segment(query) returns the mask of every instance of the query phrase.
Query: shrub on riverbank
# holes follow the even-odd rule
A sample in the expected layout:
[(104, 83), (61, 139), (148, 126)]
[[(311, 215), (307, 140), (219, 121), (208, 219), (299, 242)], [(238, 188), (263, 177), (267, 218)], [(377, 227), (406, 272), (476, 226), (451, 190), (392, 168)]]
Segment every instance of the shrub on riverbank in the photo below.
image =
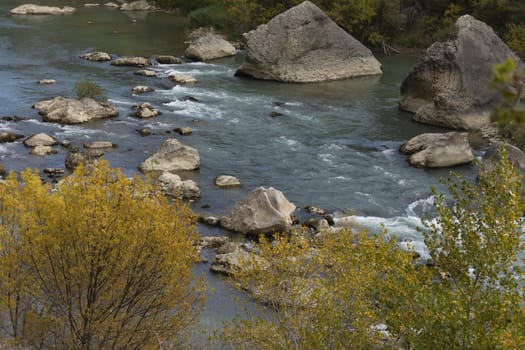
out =
[(192, 243), (197, 234), (192, 214), (185, 205), (169, 203), (149, 185), (138, 177), (126, 178), (117, 170), (111, 170), (106, 162), (99, 162), (91, 168), (81, 166), (54, 189), (42, 182), (37, 172), (30, 170), (23, 171), (20, 181), (13, 172), (0, 186), (0, 312), (3, 324), (2, 336), (38, 348), (82, 349), (175, 347), (186, 340), (189, 328), (197, 317), (202, 303), (201, 293), (202, 281), (193, 279), (190, 269), (197, 255)]

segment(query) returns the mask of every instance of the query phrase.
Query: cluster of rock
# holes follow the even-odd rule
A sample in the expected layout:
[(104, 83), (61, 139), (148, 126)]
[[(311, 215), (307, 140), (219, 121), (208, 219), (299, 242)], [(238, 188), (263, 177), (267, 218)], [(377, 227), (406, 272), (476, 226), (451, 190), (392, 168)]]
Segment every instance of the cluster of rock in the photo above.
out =
[[(72, 14), (76, 12), (76, 8), (69, 6), (65, 6), (62, 8), (54, 6), (48, 6), (32, 4), (23, 4), (9, 11), (13, 15), (57, 15)], [(114, 2), (108, 2), (104, 4), (105, 7), (112, 8), (119, 8), (123, 11), (156, 11), (160, 9), (152, 2), (145, 0), (137, 0), (139, 1), (125, 2), (120, 5)], [(101, 5), (98, 3), (87, 3), (82, 6), (85, 7), (97, 7)]]

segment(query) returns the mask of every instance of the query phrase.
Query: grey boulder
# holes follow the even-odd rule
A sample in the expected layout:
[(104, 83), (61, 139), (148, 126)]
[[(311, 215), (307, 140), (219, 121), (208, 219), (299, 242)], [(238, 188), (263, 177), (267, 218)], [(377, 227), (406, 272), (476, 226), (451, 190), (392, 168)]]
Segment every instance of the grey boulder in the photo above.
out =
[(443, 42), (437, 42), (430, 46), (402, 84), (399, 105), (401, 109), (415, 114), (413, 119), (419, 122), (458, 129), (472, 130), (486, 128), (490, 123), (490, 112), (499, 101), (499, 93), (491, 87), (492, 73), (492, 68), (495, 64), (500, 63), (508, 57), (512, 57), (522, 65), (519, 59), (495, 33), (491, 27), (469, 15), (464, 15), (458, 19), (455, 25), (457, 30), (455, 37)]
[(409, 155), (408, 161), (412, 165), (420, 167), (437, 168), (453, 166), (472, 162), (474, 158), (468, 139), (468, 133), (448, 132), (450, 133), (427, 133), (416, 136), (400, 146), (400, 151), (404, 154)]
[(42, 115), (44, 122), (55, 122), (65, 124), (78, 124), (87, 122), (92, 120), (96, 120), (114, 117), (118, 115), (118, 109), (117, 109), (108, 103), (99, 102), (90, 98), (84, 98), (80, 100), (63, 98), (64, 97), (55, 97), (54, 99), (41, 101), (32, 106)]
[(170, 172), (196, 170), (200, 167), (200, 157), (198, 151), (191, 147), (182, 144), (176, 139), (172, 138), (165, 141), (161, 146), (157, 152), (156, 152), (139, 165), (139, 169), (143, 172)]
[(221, 37), (219, 34), (209, 33), (191, 42), (190, 46), (185, 50), (185, 56), (189, 58), (201, 61), (206, 61), (234, 55), (236, 54), (236, 49), (232, 44)]
[(297, 207), (294, 204), (288, 201), (282, 192), (270, 187), (270, 188), (259, 187), (251, 192), (245, 197), (236, 203), (228, 215), (221, 217), (220, 222), (221, 226), (231, 231), (238, 232), (249, 235), (266, 234), (271, 234), (277, 232), (284, 232), (290, 230), (293, 223), (291, 216)]
[(39, 133), (34, 135), (33, 135), (28, 138), (25, 140), (23, 142), (26, 147), (49, 146), (53, 146), (57, 144), (57, 140), (53, 137), (47, 134), (43, 133)]
[(278, 15), (268, 22), (244, 35), (246, 42), (246, 59), (235, 75), (246, 75), (258, 79), (303, 83), (310, 82), (317, 82), (381, 74), (381, 64), (366, 47), (340, 27), (315, 5), (308, 1), (304, 2)]

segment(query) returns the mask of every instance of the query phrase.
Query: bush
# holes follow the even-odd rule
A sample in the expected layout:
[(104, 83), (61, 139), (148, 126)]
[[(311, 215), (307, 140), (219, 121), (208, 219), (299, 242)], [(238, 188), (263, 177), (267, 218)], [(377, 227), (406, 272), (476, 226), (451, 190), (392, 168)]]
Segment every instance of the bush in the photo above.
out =
[(88, 98), (96, 99), (97, 100), (102, 101), (107, 99), (105, 95), (105, 91), (102, 87), (95, 83), (91, 81), (87, 80), (79, 80), (75, 86), (75, 91), (77, 99)]
[(106, 162), (98, 162), (92, 169), (81, 166), (55, 189), (42, 183), (36, 171), (27, 170), (22, 173), (20, 182), (13, 172), (0, 187), (0, 311), (8, 330), (2, 336), (40, 348), (84, 349), (176, 347), (185, 341), (189, 327), (195, 320), (202, 304), (202, 281), (193, 279), (190, 269), (197, 256), (191, 242), (197, 237), (194, 220), (187, 206), (168, 203), (166, 199), (138, 177), (128, 179), (117, 170), (111, 170)]

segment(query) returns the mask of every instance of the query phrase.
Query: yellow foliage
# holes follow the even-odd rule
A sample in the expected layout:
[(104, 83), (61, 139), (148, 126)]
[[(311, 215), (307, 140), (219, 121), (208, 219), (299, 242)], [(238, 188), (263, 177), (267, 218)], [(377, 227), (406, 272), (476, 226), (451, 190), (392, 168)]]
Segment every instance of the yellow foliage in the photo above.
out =
[(9, 323), (12, 329), (8, 336), (46, 348), (138, 348), (157, 347), (162, 343), (174, 345), (184, 341), (185, 331), (194, 320), (202, 303), (201, 293), (202, 281), (193, 279), (190, 268), (197, 255), (191, 243), (196, 237), (194, 219), (189, 209), (181, 204), (171, 204), (152, 187), (138, 177), (128, 179), (117, 170), (111, 170), (106, 162), (100, 162), (92, 168), (80, 167), (54, 189), (43, 183), (35, 171), (27, 170), (22, 173), (20, 182), (13, 172), (0, 187), (0, 207), (2, 252), (0, 258), (1, 301), (2, 313), (9, 316)]

